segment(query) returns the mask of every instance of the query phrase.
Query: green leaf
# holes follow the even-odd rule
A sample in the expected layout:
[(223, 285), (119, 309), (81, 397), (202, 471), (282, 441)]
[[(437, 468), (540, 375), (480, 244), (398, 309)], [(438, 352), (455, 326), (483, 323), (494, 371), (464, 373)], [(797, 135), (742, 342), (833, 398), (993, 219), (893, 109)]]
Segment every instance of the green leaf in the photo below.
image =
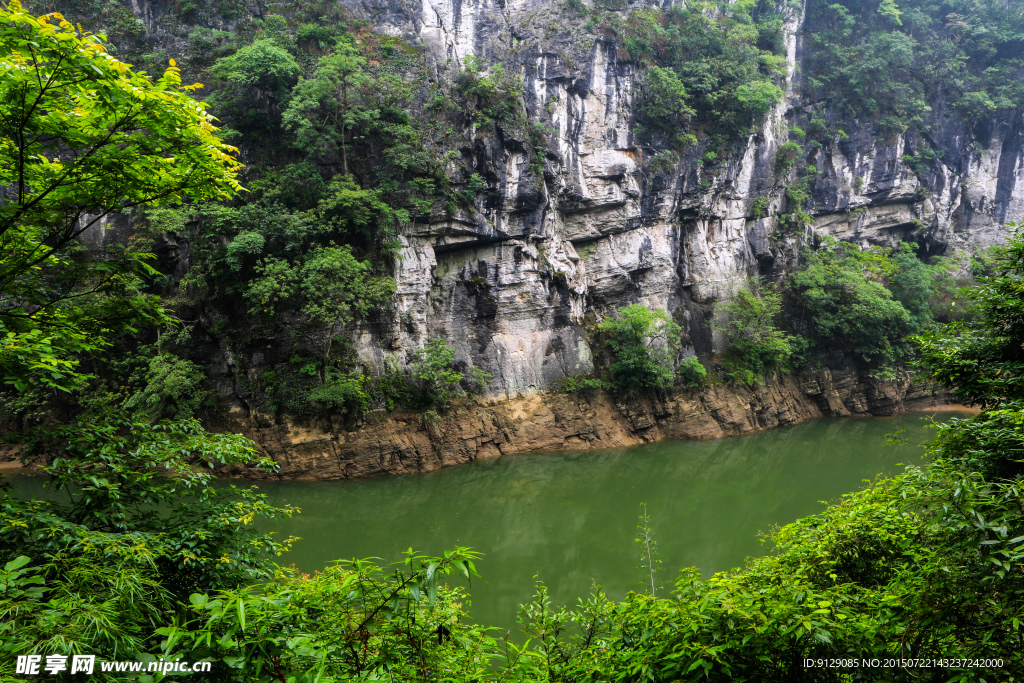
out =
[(25, 566), (31, 562), (29, 557), (22, 555), (6, 563), (4, 569), (7, 572), (12, 572)]

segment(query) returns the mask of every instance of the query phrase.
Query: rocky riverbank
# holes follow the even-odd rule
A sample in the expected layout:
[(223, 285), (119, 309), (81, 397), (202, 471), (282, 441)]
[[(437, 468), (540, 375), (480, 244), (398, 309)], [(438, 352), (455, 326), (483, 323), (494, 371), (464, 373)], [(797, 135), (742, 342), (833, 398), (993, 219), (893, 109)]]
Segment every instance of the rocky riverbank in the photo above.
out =
[[(752, 389), (718, 384), (702, 390), (684, 390), (629, 397), (615, 396), (605, 391), (576, 394), (540, 393), (504, 400), (497, 399), (455, 407), (439, 424), (426, 426), (419, 414), (403, 412), (370, 415), (355, 425), (342, 425), (329, 420), (303, 421), (249, 417), (236, 410), (223, 428), (240, 431), (258, 443), (281, 466), (275, 477), (287, 479), (345, 479), (425, 472), (486, 458), (543, 451), (621, 447), (667, 439), (706, 439), (755, 432), (822, 416), (883, 415), (953, 404), (952, 396), (907, 376), (885, 381), (848, 370), (824, 370), (787, 376)], [(232, 475), (266, 479), (264, 472), (235, 470)]]

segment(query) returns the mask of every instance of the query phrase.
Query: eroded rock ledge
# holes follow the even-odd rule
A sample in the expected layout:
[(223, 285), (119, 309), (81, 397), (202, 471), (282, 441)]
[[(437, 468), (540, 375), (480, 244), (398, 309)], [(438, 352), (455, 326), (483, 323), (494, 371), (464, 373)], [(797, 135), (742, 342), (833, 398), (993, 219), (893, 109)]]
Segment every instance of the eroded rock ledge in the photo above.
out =
[(887, 415), (955, 403), (951, 395), (907, 376), (887, 382), (851, 371), (825, 370), (789, 376), (754, 389), (717, 385), (700, 391), (687, 390), (621, 398), (602, 391), (584, 395), (547, 393), (458, 407), (439, 426), (426, 428), (418, 414), (405, 413), (371, 416), (351, 429), (325, 420), (302, 422), (282, 418), (276, 423), (237, 415), (226, 427), (252, 438), (281, 465), (276, 476), (253, 470), (234, 470), (231, 474), (254, 478), (309, 479), (346, 479), (426, 472), (483, 458), (556, 450), (580, 450), (627, 446), (667, 439), (705, 439), (755, 432), (822, 416)]

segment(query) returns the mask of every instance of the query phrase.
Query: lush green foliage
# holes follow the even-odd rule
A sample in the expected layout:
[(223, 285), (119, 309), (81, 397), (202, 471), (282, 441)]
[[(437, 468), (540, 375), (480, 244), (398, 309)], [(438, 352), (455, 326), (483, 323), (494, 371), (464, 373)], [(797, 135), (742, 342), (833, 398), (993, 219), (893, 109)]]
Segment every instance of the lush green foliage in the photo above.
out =
[(687, 386), (692, 387), (701, 387), (705, 385), (707, 381), (707, 370), (696, 356), (691, 356), (684, 359), (680, 364), (678, 370), (678, 375)]
[(367, 377), (355, 372), (346, 373), (329, 371), (323, 384), (312, 389), (308, 395), (308, 400), (317, 406), (332, 414), (343, 415), (347, 413), (360, 414), (370, 407), (370, 395), (366, 389)]
[(845, 114), (876, 123), (882, 133), (894, 135), (921, 124), (930, 116), (932, 105), (949, 103), (969, 120), (1020, 106), (1024, 93), (1021, 75), (1024, 63), (1020, 45), (1024, 37), (1024, 11), (1019, 4), (990, 0), (845, 0), (813, 0), (807, 3), (806, 31), (807, 49), (804, 70), (812, 94), (841, 108)]
[(135, 420), (117, 410), (87, 415), (62, 427), (33, 429), (22, 440), (24, 459), (45, 461), (50, 496), (28, 500), (13, 494), (0, 481), (0, 561), (21, 576), (0, 581), (0, 653), (0, 680), (10, 680), (15, 655), (31, 653), (90, 653), (111, 658), (138, 658), (156, 651), (155, 629), (166, 623), (167, 614), (194, 591), (227, 588), (265, 578), (270, 559), (288, 546), (252, 529), (256, 518), (291, 514), (291, 510), (270, 507), (254, 489), (214, 486), (213, 466), (253, 465), (272, 468), (274, 464), (256, 453), (250, 442), (238, 435), (207, 433), (194, 421), (155, 425)]
[(210, 104), (219, 112), (228, 112), (232, 117), (232, 124), (238, 130), (249, 135), (272, 133), (280, 121), (282, 106), (299, 74), (300, 67), (292, 55), (269, 38), (261, 38), (231, 54), (218, 60), (210, 70), (211, 75), (221, 80), (223, 86), (210, 100)]
[(733, 377), (747, 384), (756, 384), (760, 379), (778, 372), (787, 372), (802, 363), (833, 363), (845, 358), (884, 377), (913, 361), (915, 352), (907, 337), (930, 329), (938, 322), (969, 316), (971, 312), (956, 308), (955, 262), (938, 258), (927, 264), (915, 255), (916, 245), (905, 243), (894, 249), (878, 248), (863, 250), (851, 243), (841, 243), (825, 238), (818, 249), (804, 249), (801, 265), (785, 280), (774, 287), (756, 279), (730, 299), (717, 304), (713, 328), (724, 333), (726, 343), (717, 362)]
[(979, 415), (968, 419), (953, 419), (942, 434), (942, 438), (935, 452), (961, 469), (980, 472), (988, 478), (1005, 479), (1022, 474), (1021, 459), (1007, 456), (1021, 453), (1024, 447), (1024, 405), (1019, 398), (998, 402), (990, 397), (989, 402), (991, 406)]
[(794, 337), (783, 332), (777, 325), (782, 313), (782, 296), (777, 290), (757, 280), (752, 280), (749, 288), (739, 290), (733, 298), (718, 305), (717, 310), (720, 320), (714, 327), (725, 333), (728, 344), (722, 357), (722, 364), (731, 374), (746, 384), (755, 384), (762, 378), (776, 372), (788, 370), (793, 351)]
[(356, 259), (348, 245), (340, 247), (312, 247), (298, 262), (270, 257), (262, 259), (255, 267), (258, 277), (249, 284), (244, 298), (250, 303), (250, 314), (271, 318), (289, 311), (300, 311), (308, 324), (312, 326), (313, 344), (321, 349), (320, 376), (325, 381), (334, 339), (356, 315), (365, 315), (375, 306), (383, 304), (394, 291), (394, 282), (391, 278), (370, 276), (370, 264)]
[(1024, 400), (1024, 348), (1020, 343), (1024, 330), (1024, 246), (1018, 227), (1016, 235), (1005, 248), (998, 249), (991, 265), (992, 275), (982, 279), (978, 287), (965, 292), (968, 302), (972, 303), (973, 320), (957, 322), (938, 332), (923, 335), (917, 339), (925, 367), (931, 371), (931, 376), (949, 386), (963, 401), (984, 406), (1003, 400)]
[[(377, 324), (390, 309), (399, 230), (432, 213), (454, 210), (487, 184), (477, 173), (465, 180), (471, 191), (456, 190), (446, 166), (454, 159), (452, 117), (489, 117), (521, 123), (514, 107), (501, 114), (502, 102), (517, 101), (516, 80), (496, 67), (486, 70), (470, 60), (458, 82), (426, 92), (415, 85), (425, 77), (425, 66), (416, 50), (398, 38), (375, 34), (365, 22), (340, 20), (336, 12), (328, 12), (315, 24), (300, 24), (272, 14), (259, 21), (251, 36), (233, 36), (210, 67), (216, 91), (208, 100), (256, 162), (247, 194), (230, 202), (197, 204), (145, 213), (154, 244), (168, 234), (188, 240), (192, 261), (173, 302), (212, 317), (199, 326), (203, 334), (215, 335), (239, 360), (240, 389), (251, 406), (267, 413), (283, 411), (293, 414), (359, 413), (370, 407), (429, 404), (434, 400), (413, 376), (396, 376), (392, 369), (359, 365), (349, 342), (354, 332)], [(169, 344), (166, 350), (192, 362), (201, 362), (199, 334), (187, 343)], [(427, 106), (431, 116), (415, 115)]]
[[(193, 242), (204, 247), (182, 285), (187, 302), (222, 310), (229, 314), (222, 329), (232, 342), (245, 345), (256, 339), (280, 339), (266, 371), (275, 374), (262, 383), (264, 410), (279, 408), (298, 413), (316, 411), (338, 401), (324, 401), (325, 386), (351, 370), (346, 337), (353, 323), (388, 305), (394, 289), (394, 279), (381, 272), (373, 227), (369, 223), (380, 205), (375, 192), (360, 192), (346, 181), (325, 185), (321, 180), (322, 200), (308, 210), (290, 210), (274, 202), (259, 202), (240, 207), (208, 205), (174, 215), (151, 214), (151, 230), (158, 234), (176, 221)], [(287, 169), (291, 176), (276, 176), (278, 193), (305, 182), (307, 167), (298, 164)], [(356, 247), (344, 241), (355, 241), (366, 255), (360, 259)], [(316, 390), (321, 399), (312, 399), (310, 392)], [(297, 193), (290, 199), (301, 202), (303, 198)], [(357, 410), (356, 403), (348, 402), (348, 409)], [(334, 212), (344, 215), (344, 220), (334, 218)], [(254, 189), (265, 194), (262, 184)], [(306, 182), (306, 191), (316, 190)]]
[[(30, 557), (22, 555), (6, 563), (0, 573), (0, 678), (5, 683), (21, 683), (26, 677), (14, 674), (17, 655), (26, 653), (91, 654), (126, 658), (143, 655), (146, 640), (163, 621), (163, 610), (172, 606), (166, 592), (156, 579), (152, 568), (143, 564), (111, 560), (111, 556), (101, 551), (85, 550), (72, 559), (60, 553), (44, 566), (28, 566)], [(98, 680), (111, 680), (101, 674)]]
[(567, 393), (574, 393), (582, 391), (594, 391), (607, 388), (607, 384), (603, 379), (582, 374), (563, 378), (555, 384), (556, 391)]
[(599, 325), (598, 329), (605, 337), (605, 343), (615, 355), (610, 367), (612, 385), (631, 392), (645, 388), (666, 388), (672, 385), (675, 379), (674, 359), (680, 347), (681, 328), (663, 311), (653, 311), (640, 303), (619, 309), (617, 317), (606, 320)]
[[(772, 535), (774, 555), (703, 582), (686, 570), (669, 598), (658, 598), (649, 522), (641, 528), (645, 593), (615, 604), (599, 592), (573, 610), (553, 608), (543, 585), (521, 614), (528, 641), (520, 645), (464, 623), (466, 595), (445, 585), (446, 577), (475, 576), (474, 554), (463, 548), (434, 559), (413, 554), (392, 572), (356, 560), (308, 577), (269, 564), (285, 545), (253, 530), (256, 518), (290, 513), (270, 507), (255, 491), (213, 487), (211, 468), (274, 467), (239, 436), (206, 433), (195, 421), (157, 422), (162, 417), (182, 418), (201, 408), (206, 392), (184, 336), (93, 366), (126, 369), (136, 378), (114, 388), (97, 379), (76, 409), (95, 407), (60, 426), (29, 430), (22, 455), (44, 459), (54, 495), (42, 500), (0, 498), (0, 679), (7, 680), (16, 654), (85, 652), (132, 659), (151, 653), (216, 659), (218, 680), (298, 681), (362, 679), (427, 680), (743, 681), (853, 680), (863, 672), (802, 667), (802, 658), (1003, 657), (1003, 670), (929, 671), (938, 680), (991, 680), (1022, 669), (1024, 526), (1017, 452), (1024, 443), (1020, 383), (1022, 242), (1018, 239), (995, 261), (992, 277), (977, 294), (973, 320), (919, 338), (926, 370), (987, 411), (939, 430), (930, 465), (875, 485)], [(488, 380), (438, 338), (415, 354), (413, 378), (392, 367), (358, 368), (344, 338), (356, 323), (366, 323), (395, 290), (389, 273), (398, 226), (473, 198), (451, 190), (443, 149), (456, 148), (447, 127), (458, 105), (471, 123), (524, 132), (517, 78), (502, 68), (470, 62), (454, 90), (412, 89), (420, 64), (401, 41), (374, 35), (359, 24), (289, 25), (269, 14), (240, 42), (199, 30), (220, 85), (214, 101), (261, 164), (245, 200), (146, 211), (153, 233), (187, 236), (195, 260), (175, 303), (208, 312), (211, 343), (267, 355), (267, 372), (235, 375), (259, 408), (356, 413), (372, 403), (442, 407)], [(199, 106), (186, 107), (173, 70), (154, 86), (90, 47), (78, 66), (101, 60), (97, 82), (126, 103), (118, 77), (145, 93), (136, 113), (154, 116), (150, 127), (127, 127), (107, 158), (113, 168), (143, 159), (104, 188), (84, 177), (80, 188), (57, 187), (37, 202), (39, 217), (11, 222), (13, 254), (45, 253), (41, 272), (25, 268), (1, 294), (10, 314), (0, 358), (11, 386), (46, 383), (76, 390), (86, 386), (72, 354), (97, 348), (116, 333), (167, 321), (168, 313), (138, 292), (149, 272), (136, 252), (99, 264), (48, 237), (53, 218), (115, 210), (156, 198), (208, 199), (234, 187), (233, 161), (219, 142)], [(615, 29), (632, 57), (647, 62), (646, 126), (676, 115), (677, 144), (703, 133), (719, 143), (744, 133), (777, 97), (778, 17), (740, 2), (717, 14), (707, 5), (639, 12)], [(948, 286), (948, 271), (923, 264), (907, 249), (891, 252), (825, 243), (787, 283), (783, 299), (817, 355), (836, 349), (875, 367), (908, 358), (905, 335), (928, 327)], [(610, 383), (624, 390), (667, 387), (675, 381), (681, 329), (664, 313), (635, 304), (598, 326), (612, 357)], [(776, 328), (779, 294), (764, 290), (738, 295), (723, 326), (736, 358), (778, 370), (793, 353), (792, 339)], [(8, 185), (33, 191), (79, 160), (54, 156), (43, 137), (41, 157), (7, 166)], [(903, 59), (913, 32), (838, 41), (856, 60)], [(891, 132), (920, 115), (915, 92), (849, 75), (857, 87), (906, 98), (881, 126)], [(70, 127), (72, 91), (39, 130), (60, 133), (64, 150), (89, 143)], [(910, 26), (912, 0), (863, 5), (871, 21)], [(92, 44), (67, 29), (36, 26), (45, 47)], [(199, 188), (175, 174), (191, 159), (215, 181)], [(690, 385), (706, 380), (700, 361), (689, 357), (678, 371)], [(425, 122), (409, 114), (425, 92), (437, 117)], [(96, 126), (112, 124), (102, 96), (94, 105)], [(89, 202), (47, 205), (82, 190)], [(183, 15), (207, 11), (189, 0), (176, 8)], [(793, 185), (786, 197), (798, 205), (807, 186)], [(989, 57), (997, 67), (1004, 62), (998, 37)], [(922, 672), (893, 670), (890, 678), (912, 680)], [(488, 182), (475, 173), (466, 186), (480, 191)], [(780, 171), (799, 157), (780, 152)], [(959, 17), (991, 9), (976, 2)], [(891, 78), (919, 78), (900, 66)], [(175, 163), (154, 160), (174, 149)], [(536, 151), (539, 133), (522, 139)], [(10, 22), (6, 36), (30, 23)]]
[[(422, 66), (407, 45), (395, 39), (363, 32), (357, 25), (351, 30), (343, 30), (335, 38), (330, 53), (318, 60), (315, 71), (293, 89), (283, 120), (285, 129), (294, 134), (294, 144), (310, 161), (335, 166), (345, 175), (356, 171), (363, 180), (362, 188), (374, 187), (378, 200), (395, 210), (421, 212), (441, 197), (449, 183), (442, 169), (443, 157), (427, 148), (424, 136), (429, 126), (414, 119), (411, 112), (417, 91), (413, 84), (421, 74)], [(341, 205), (339, 215), (348, 208)], [(351, 192), (361, 189), (353, 184)]]
[(84, 34), (58, 14), (33, 17), (14, 2), (0, 12), (0, 185), (10, 189), (0, 208), (0, 370), (4, 382), (23, 390), (30, 381), (64, 389), (76, 375), (77, 355), (108, 346), (115, 334), (134, 331), (136, 325), (160, 321), (162, 314), (152, 299), (139, 294), (140, 279), (153, 272), (142, 254), (123, 251), (97, 262), (80, 249), (76, 238), (112, 213), (144, 204), (228, 196), (240, 187), (234, 177), (239, 164), (219, 139), (203, 106), (188, 95), (196, 86), (184, 86), (173, 63), (156, 82), (110, 56), (99, 37)]
[(782, 89), (775, 83), (785, 71), (781, 37), (781, 17), (764, 3), (762, 7), (750, 2), (733, 3), (725, 6), (707, 2), (671, 5), (668, 9), (643, 9), (630, 12), (627, 17), (608, 21), (604, 27), (618, 37), (626, 56), (646, 64), (645, 80), (638, 90), (638, 121), (643, 129), (659, 129), (679, 146), (698, 141), (695, 133), (711, 136), (712, 146), (720, 147), (748, 134), (752, 125), (761, 119), (782, 96)]
[(800, 145), (794, 141), (789, 141), (780, 146), (776, 152), (774, 167), (776, 173), (781, 173), (793, 166), (796, 162), (800, 154)]
[(99, 259), (79, 246), (77, 237), (110, 214), (143, 205), (227, 197), (238, 188), (233, 150), (218, 139), (203, 106), (190, 98), (173, 64), (156, 83), (108, 55), (100, 38), (85, 35), (57, 14), (34, 19), (14, 3), (0, 10), (0, 126), (3, 185), (11, 191), (0, 209), (0, 363), (7, 383), (2, 396), (5, 409), (37, 400), (40, 387), (63, 389), (72, 400), (74, 417), (53, 413), (45, 423), (7, 438), (9, 447), (26, 462), (38, 462), (48, 476), (49, 495), (33, 500), (16, 495), (0, 480), (0, 680), (12, 680), (15, 655), (31, 653), (91, 653), (107, 657), (137, 658), (155, 650), (154, 632), (192, 591), (227, 588), (266, 578), (270, 559), (288, 545), (252, 529), (255, 519), (290, 514), (291, 510), (274, 508), (253, 490), (214, 486), (213, 468), (275, 467), (240, 435), (207, 433), (196, 421), (152, 422), (163, 415), (181, 418), (192, 414), (206, 396), (193, 364), (167, 353), (128, 352), (123, 360), (109, 353), (86, 355), (90, 369), (119, 367), (124, 384), (114, 389), (77, 367), (83, 353), (113, 347), (132, 349), (126, 337), (171, 321), (170, 314), (141, 289), (155, 272), (146, 263), (147, 255), (128, 250)]
[[(0, 552), (9, 558), (22, 553), (38, 561), (55, 554), (93, 549), (130, 562), (153, 562), (163, 574), (165, 587), (180, 595), (198, 586), (225, 586), (261, 576), (262, 558), (279, 552), (281, 545), (246, 528), (256, 516), (269, 516), (280, 512), (261, 502), (263, 498), (250, 489), (215, 488), (212, 467), (248, 465), (273, 468), (275, 464), (258, 454), (251, 443), (239, 435), (206, 433), (195, 420), (152, 425), (115, 410), (86, 416), (61, 427), (32, 429), (22, 440), (24, 461), (43, 460), (51, 489), (63, 494), (43, 500), (24, 501), (7, 495), (3, 500)], [(168, 509), (157, 507), (172, 501), (181, 503)]]
[(213, 657), (219, 680), (279, 681), (284, 680), (300, 682), (355, 680), (461, 681), (486, 678), (495, 648), (494, 640), (475, 627), (462, 624), (464, 593), (443, 583), (448, 576), (474, 577), (476, 553), (460, 548), (435, 558), (409, 552), (404, 562), (389, 571), (359, 559), (334, 565), (310, 577), (281, 568), (267, 584), (218, 593), (193, 593), (189, 610), (172, 625), (161, 629), (164, 655), (195, 660)]
[(931, 267), (921, 263), (906, 246), (894, 254), (888, 249), (861, 250), (855, 245), (826, 240), (818, 250), (805, 250), (803, 267), (792, 274), (787, 284), (786, 297), (791, 309), (790, 316), (798, 331), (809, 339), (812, 351), (819, 354), (841, 351), (867, 367), (886, 368), (905, 363), (913, 354), (906, 337), (920, 331), (933, 321), (929, 311), (934, 295), (948, 280), (948, 267), (944, 262)]
[(521, 109), (521, 99), (523, 95), (523, 85), (521, 79), (511, 73), (507, 72), (501, 63), (488, 67), (478, 57), (466, 56), (464, 72), (460, 75), (457, 88), (474, 110), (474, 121), (484, 125), (493, 121), (508, 124), (522, 123), (524, 113)]
[(193, 362), (179, 358), (170, 353), (159, 353), (150, 360), (145, 377), (145, 385), (125, 401), (125, 408), (139, 411), (155, 420), (165, 418), (184, 420), (194, 417), (209, 397), (209, 393), (204, 387), (204, 375), (202, 369)]

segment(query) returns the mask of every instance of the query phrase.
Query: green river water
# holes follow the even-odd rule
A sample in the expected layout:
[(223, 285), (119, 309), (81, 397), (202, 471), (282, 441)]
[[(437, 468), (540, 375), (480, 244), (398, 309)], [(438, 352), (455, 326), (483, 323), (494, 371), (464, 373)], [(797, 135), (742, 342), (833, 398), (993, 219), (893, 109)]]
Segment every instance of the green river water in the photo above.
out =
[(283, 560), (309, 573), (334, 559), (373, 556), (394, 562), (409, 546), (435, 555), (456, 545), (469, 546), (485, 554), (477, 566), (486, 583), (473, 582), (471, 616), (474, 622), (513, 628), (519, 604), (530, 599), (536, 576), (545, 581), (556, 604), (573, 604), (599, 582), (613, 599), (641, 586), (636, 536), (641, 503), (646, 505), (663, 564), (661, 579), (672, 581), (682, 567), (695, 566), (705, 575), (742, 565), (746, 557), (766, 553), (758, 534), (822, 509), (821, 502), (860, 488), (864, 480), (901, 471), (901, 464), (921, 463), (921, 448), (910, 446), (885, 446), (886, 434), (906, 430), (902, 436), (918, 443), (930, 437), (925, 413), (885, 418), (822, 419), (751, 435), (707, 441), (668, 441), (622, 449), (534, 454), (487, 460), (425, 474), (370, 480), (260, 484), (273, 502), (301, 507), (302, 513), (273, 527), (281, 534), (303, 537)]
[[(628, 590), (642, 590), (636, 535), (641, 504), (645, 504), (664, 568), (659, 578), (669, 583), (682, 567), (695, 566), (705, 575), (743, 565), (745, 558), (768, 552), (758, 534), (821, 510), (821, 503), (862, 487), (863, 480), (898, 473), (902, 464), (921, 463), (922, 449), (909, 445), (885, 446), (886, 435), (904, 430), (902, 436), (916, 443), (930, 438), (929, 416), (941, 421), (953, 412), (929, 412), (882, 418), (821, 419), (751, 435), (706, 441), (672, 441), (621, 449), (534, 454), (487, 460), (430, 473), (369, 480), (259, 483), (274, 504), (301, 507), (301, 514), (265, 527), (283, 536), (303, 537), (280, 561), (310, 573), (339, 558), (376, 557), (395, 562), (409, 546), (434, 555), (457, 545), (472, 547), (484, 555), (477, 566), (485, 581), (472, 584), (470, 617), (477, 623), (514, 629), (519, 604), (530, 600), (536, 576), (545, 581), (556, 604), (573, 604), (598, 582), (612, 598), (622, 598)], [(15, 475), (15, 485), (24, 494), (37, 495), (43, 478)]]

